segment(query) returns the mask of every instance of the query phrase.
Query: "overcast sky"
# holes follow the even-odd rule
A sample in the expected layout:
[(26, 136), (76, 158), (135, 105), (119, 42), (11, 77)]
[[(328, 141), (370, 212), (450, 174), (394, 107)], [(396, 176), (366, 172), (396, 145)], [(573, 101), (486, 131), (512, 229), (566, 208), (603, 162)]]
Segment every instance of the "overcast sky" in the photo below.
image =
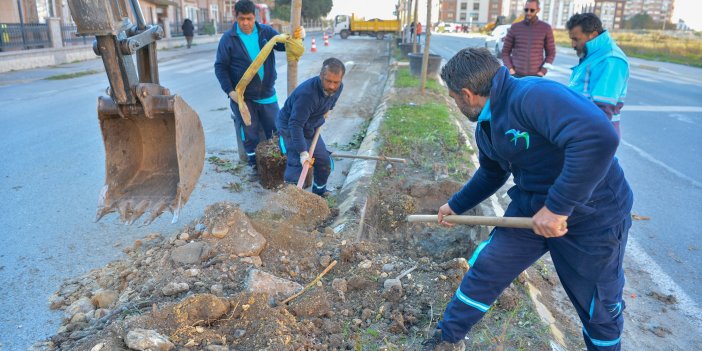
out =
[[(394, 18), (393, 13), (397, 0), (333, 0), (334, 5), (330, 14), (332, 17), (338, 14), (349, 14), (354, 13), (360, 17), (373, 18), (390, 19)], [(675, 24), (681, 18), (691, 27), (697, 30), (702, 30), (702, 0), (675, 0), (675, 9), (672, 20)], [(419, 8), (426, 9), (426, 0), (420, 0)], [(437, 3), (439, 0), (432, 0)]]

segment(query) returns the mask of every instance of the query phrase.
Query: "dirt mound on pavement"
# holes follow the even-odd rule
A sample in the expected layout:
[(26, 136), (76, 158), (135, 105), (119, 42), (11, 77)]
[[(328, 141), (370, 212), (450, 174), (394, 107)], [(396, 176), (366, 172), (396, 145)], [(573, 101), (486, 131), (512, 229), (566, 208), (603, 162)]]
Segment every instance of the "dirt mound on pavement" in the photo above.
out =
[(299, 189), (293, 185), (287, 185), (276, 193), (269, 202), (269, 210), (273, 213), (277, 213), (285, 217), (290, 224), (310, 228), (320, 224), (329, 217), (331, 212), (325, 199), (308, 191)]

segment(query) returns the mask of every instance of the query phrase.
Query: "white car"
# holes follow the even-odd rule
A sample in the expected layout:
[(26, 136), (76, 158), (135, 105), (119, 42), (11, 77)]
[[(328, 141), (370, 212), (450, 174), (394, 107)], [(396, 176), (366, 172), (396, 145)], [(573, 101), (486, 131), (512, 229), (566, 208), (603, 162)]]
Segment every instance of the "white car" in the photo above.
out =
[(486, 38), (485, 47), (489, 50), (493, 50), (496, 57), (501, 58), (502, 54), (503, 44), (504, 46), (504, 40), (511, 26), (511, 24), (497, 26), (493, 31), (490, 36)]

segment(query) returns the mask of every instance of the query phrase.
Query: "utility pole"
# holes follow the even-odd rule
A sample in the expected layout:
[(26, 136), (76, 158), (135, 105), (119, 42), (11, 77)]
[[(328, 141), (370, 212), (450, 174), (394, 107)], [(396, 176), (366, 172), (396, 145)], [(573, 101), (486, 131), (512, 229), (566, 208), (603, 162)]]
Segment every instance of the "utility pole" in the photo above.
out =
[(429, 51), (431, 35), (431, 14), (432, 0), (427, 0), (427, 20), (425, 26), (425, 36), (424, 51), (423, 55), (422, 64), (420, 84), (420, 91), (423, 96), (425, 93), (425, 87), (426, 83), (428, 66), (429, 58)]
[[(406, 43), (411, 43), (411, 35), (410, 31), (411, 15), (412, 1), (414, 0), (407, 0), (407, 6), (406, 23), (407, 29), (405, 32), (403, 29), (404, 38), (403, 42)], [(407, 35), (410, 35), (409, 39), (408, 41)]]
[[(288, 61), (287, 80), (287, 94), (289, 97), (297, 86), (297, 82), (298, 62), (293, 60), (294, 61)], [(301, 24), (301, 14), (302, 0), (292, 0), (291, 7), (291, 31), (290, 35), (292, 36), (295, 31)]]

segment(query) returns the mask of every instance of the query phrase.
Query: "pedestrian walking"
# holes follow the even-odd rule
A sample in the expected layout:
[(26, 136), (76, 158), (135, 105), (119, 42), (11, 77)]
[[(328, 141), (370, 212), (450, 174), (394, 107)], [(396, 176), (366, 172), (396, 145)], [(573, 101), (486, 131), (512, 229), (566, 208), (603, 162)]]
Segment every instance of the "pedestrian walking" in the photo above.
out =
[[(269, 55), (259, 70), (249, 83), (244, 93), (244, 101), (237, 101), (237, 95), (234, 88), (258, 54), (264, 45), (279, 33), (270, 26), (258, 23), (255, 16), (256, 7), (251, 0), (240, 0), (235, 5), (236, 20), (231, 29), (224, 33), (220, 40), (214, 65), (215, 73), (223, 91), (228, 95), (235, 125), (239, 130), (248, 159), (248, 164), (255, 169), (256, 165), (256, 156), (255, 149), (259, 142), (259, 129), (263, 130), (266, 139), (270, 139), (276, 130), (275, 119), (279, 111), (277, 94), (275, 90), (275, 82), (277, 78), (275, 55)], [(251, 124), (246, 127), (238, 107), (241, 103), (246, 103), (251, 115)], [(303, 27), (298, 27), (293, 34), (294, 39), (304, 38), (305, 32)], [(284, 43), (277, 43), (273, 49), (280, 51), (285, 51)]]
[(524, 7), (524, 20), (516, 23), (512, 24), (505, 38), (502, 53), (503, 64), (509, 69), (510, 74), (520, 77), (527, 76), (543, 76), (547, 74), (547, 67), (553, 63), (556, 54), (555, 43), (551, 26), (546, 22), (539, 20), (538, 15), (540, 11), (539, 0), (527, 0)]
[(433, 337), (426, 341), (424, 350), (464, 350), (463, 338), (485, 314), (502, 291), (524, 270), (549, 251), (561, 282), (581, 321), (583, 337), (588, 350), (620, 350), (625, 305), (622, 296), (624, 281), (623, 260), (630, 226), (633, 195), (615, 155), (619, 138), (604, 113), (583, 96), (556, 82), (534, 78), (515, 79), (485, 48), (468, 48), (460, 51), (442, 69), (441, 76), (448, 86), (450, 95), (464, 115), (476, 123), (475, 138), (479, 153), (479, 167), (467, 184), (438, 209), (438, 219), (441, 225), (452, 226), (442, 220), (445, 216), (464, 213), (486, 199), (503, 186), (511, 174), (516, 184), (507, 192), (511, 199), (505, 217), (533, 217), (533, 229), (494, 228), (487, 240), (478, 246), (469, 261), (470, 267), (448, 305)]
[(183, 34), (186, 39), (187, 44), (187, 48), (190, 49), (192, 44), (194, 33), (194, 26), (191, 20), (186, 18), (183, 23), (181, 27)]
[(343, 89), (342, 81), (345, 73), (345, 66), (341, 61), (335, 58), (328, 58), (323, 63), (319, 76), (307, 80), (298, 86), (287, 99), (276, 120), (276, 125), (280, 134), (280, 146), (283, 153), (287, 155), (287, 160), (284, 178), (285, 182), (296, 184), (300, 177), (304, 163), (314, 164), (312, 192), (323, 197), (327, 196), (327, 181), (333, 166), (332, 160), (321, 135), (318, 137), (313, 156), (309, 154), (315, 131), (322, 126), (329, 111), (333, 109), (340, 96)]
[(574, 67), (570, 77), (569, 87), (584, 95), (596, 104), (608, 117), (620, 136), (620, 113), (623, 106), (627, 91), (629, 76), (629, 65), (627, 56), (617, 45), (608, 31), (604, 30), (600, 19), (593, 12), (573, 15), (566, 24), (572, 44), (580, 60), (578, 65)]

